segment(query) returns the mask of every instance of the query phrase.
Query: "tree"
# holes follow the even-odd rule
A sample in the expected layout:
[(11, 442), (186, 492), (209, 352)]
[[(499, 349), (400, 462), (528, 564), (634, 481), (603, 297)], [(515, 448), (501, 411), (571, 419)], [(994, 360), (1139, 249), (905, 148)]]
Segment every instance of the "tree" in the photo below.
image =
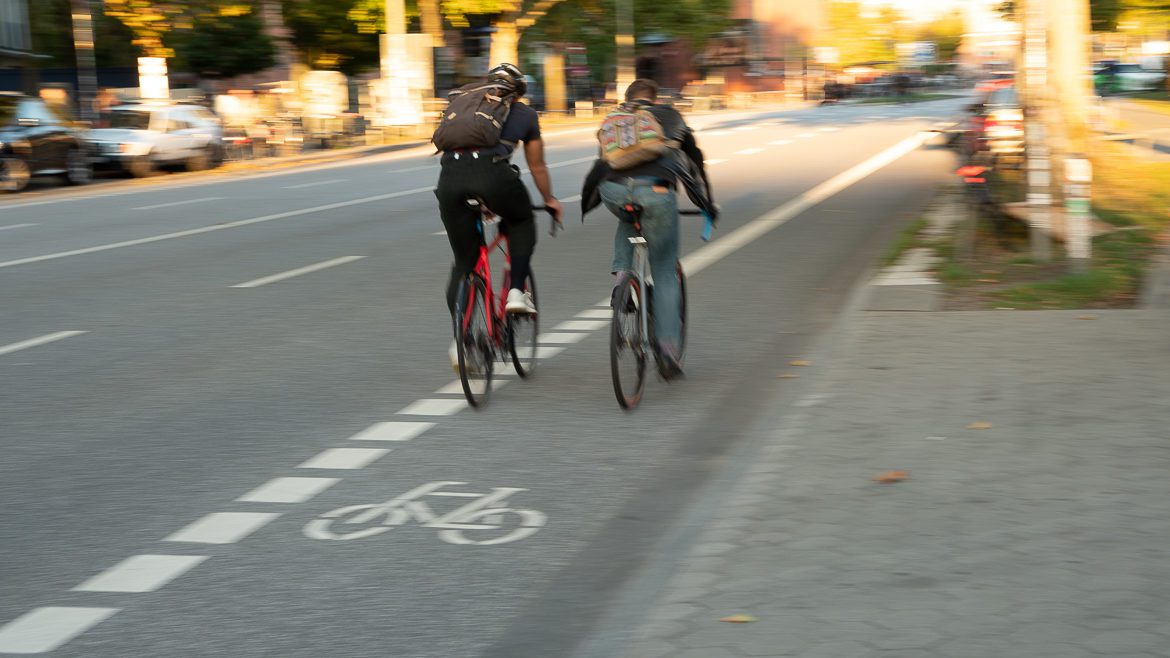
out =
[(917, 32), (916, 39), (922, 41), (930, 41), (936, 43), (939, 61), (948, 61), (954, 58), (962, 42), (963, 36), (966, 31), (966, 24), (962, 13), (955, 11), (936, 19), (920, 27)]
[[(1128, 8), (1139, 7), (1143, 5), (1162, 5), (1170, 8), (1170, 3), (1165, 0), (1090, 0), (1090, 14), (1092, 29), (1096, 31), (1112, 31), (1116, 29), (1120, 15)], [(1016, 20), (1018, 0), (1005, 0), (997, 8), (1000, 13), (1009, 19)]]
[(827, 22), (828, 26), (826, 44), (837, 49), (840, 62), (845, 65), (869, 61), (893, 61), (896, 55), (895, 44), (906, 39), (902, 32), (903, 18), (896, 10), (885, 6), (879, 14), (868, 10), (859, 2), (834, 0), (829, 6)]
[[(379, 24), (359, 23), (361, 16), (354, 16), (355, 0), (281, 0), (285, 24), (291, 33), (291, 40), (305, 64), (317, 69), (334, 70), (350, 75), (377, 68), (380, 61)], [(381, 20), (379, 11), (376, 20)]]
[(176, 69), (190, 71), (211, 79), (228, 78), (264, 70), (276, 65), (276, 47), (271, 38), (265, 33), (262, 19), (254, 11), (239, 15), (209, 14), (196, 17), (191, 29), (184, 33), (175, 33)]
[[(70, 0), (38, 0), (29, 4), (31, 29), (35, 51), (51, 57), (44, 65), (59, 68), (72, 68), (76, 63), (71, 22)], [(119, 21), (95, 11), (94, 22), (96, 59), (98, 67), (131, 67), (136, 65), (137, 49), (131, 44), (135, 37), (132, 31)]]

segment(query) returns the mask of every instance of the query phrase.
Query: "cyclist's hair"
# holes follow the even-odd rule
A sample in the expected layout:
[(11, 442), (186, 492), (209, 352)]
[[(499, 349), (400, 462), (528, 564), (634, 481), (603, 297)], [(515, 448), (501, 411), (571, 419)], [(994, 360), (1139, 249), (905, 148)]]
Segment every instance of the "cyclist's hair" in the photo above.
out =
[(632, 82), (625, 92), (625, 100), (630, 101), (639, 98), (654, 100), (658, 97), (659, 85), (653, 80), (645, 78), (640, 78)]

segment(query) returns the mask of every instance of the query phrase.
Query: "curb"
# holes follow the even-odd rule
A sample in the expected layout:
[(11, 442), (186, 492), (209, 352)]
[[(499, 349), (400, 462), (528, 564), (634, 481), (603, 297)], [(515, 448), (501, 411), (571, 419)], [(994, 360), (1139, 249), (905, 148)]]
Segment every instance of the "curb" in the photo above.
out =
[(1166, 250), (1151, 258), (1149, 266), (1144, 278), (1139, 298), (1138, 308), (1148, 310), (1165, 310), (1170, 309), (1170, 250)]

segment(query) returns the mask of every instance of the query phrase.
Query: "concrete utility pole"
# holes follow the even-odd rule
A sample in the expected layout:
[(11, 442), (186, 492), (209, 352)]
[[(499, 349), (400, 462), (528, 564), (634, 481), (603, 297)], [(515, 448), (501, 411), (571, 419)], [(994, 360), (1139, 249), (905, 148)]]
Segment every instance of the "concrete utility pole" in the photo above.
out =
[(1032, 258), (1039, 262), (1051, 261), (1051, 248), (1048, 232), (1051, 222), (1052, 195), (1051, 156), (1048, 141), (1047, 121), (1048, 109), (1047, 0), (1020, 0), (1018, 7), (1023, 29), (1022, 76), (1017, 76), (1025, 115), (1025, 139), (1027, 179), (1027, 197)]
[(92, 11), (89, 0), (71, 0), (71, 19), (77, 64), (79, 117), (84, 121), (92, 121), (96, 119), (94, 104), (97, 92), (97, 83), (95, 49)]
[(424, 122), (422, 95), (433, 89), (433, 61), (431, 36), (426, 34), (407, 34), (405, 0), (385, 0), (386, 33), (382, 37), (381, 62), (384, 101), (381, 105), (385, 125), (398, 126), (416, 126)]
[(1061, 173), (1062, 193), (1065, 203), (1065, 223), (1066, 245), (1071, 268), (1078, 272), (1087, 269), (1091, 253), (1091, 214), (1088, 194), (1091, 177), (1087, 159), (1089, 144), (1089, 100), (1092, 88), (1088, 72), (1090, 68), (1090, 21), (1088, 0), (1049, 0), (1049, 4), (1051, 86), (1057, 100), (1059, 128), (1053, 136), (1057, 138), (1055, 151), (1061, 156), (1057, 168)]

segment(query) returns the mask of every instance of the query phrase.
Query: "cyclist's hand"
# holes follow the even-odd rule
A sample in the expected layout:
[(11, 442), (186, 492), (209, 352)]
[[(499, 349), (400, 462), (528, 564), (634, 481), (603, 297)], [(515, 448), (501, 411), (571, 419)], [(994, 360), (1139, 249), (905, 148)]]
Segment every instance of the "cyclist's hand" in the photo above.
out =
[(561, 204), (557, 199), (553, 198), (546, 201), (545, 204), (552, 215), (557, 224), (563, 227), (562, 215), (563, 213), (563, 208)]

